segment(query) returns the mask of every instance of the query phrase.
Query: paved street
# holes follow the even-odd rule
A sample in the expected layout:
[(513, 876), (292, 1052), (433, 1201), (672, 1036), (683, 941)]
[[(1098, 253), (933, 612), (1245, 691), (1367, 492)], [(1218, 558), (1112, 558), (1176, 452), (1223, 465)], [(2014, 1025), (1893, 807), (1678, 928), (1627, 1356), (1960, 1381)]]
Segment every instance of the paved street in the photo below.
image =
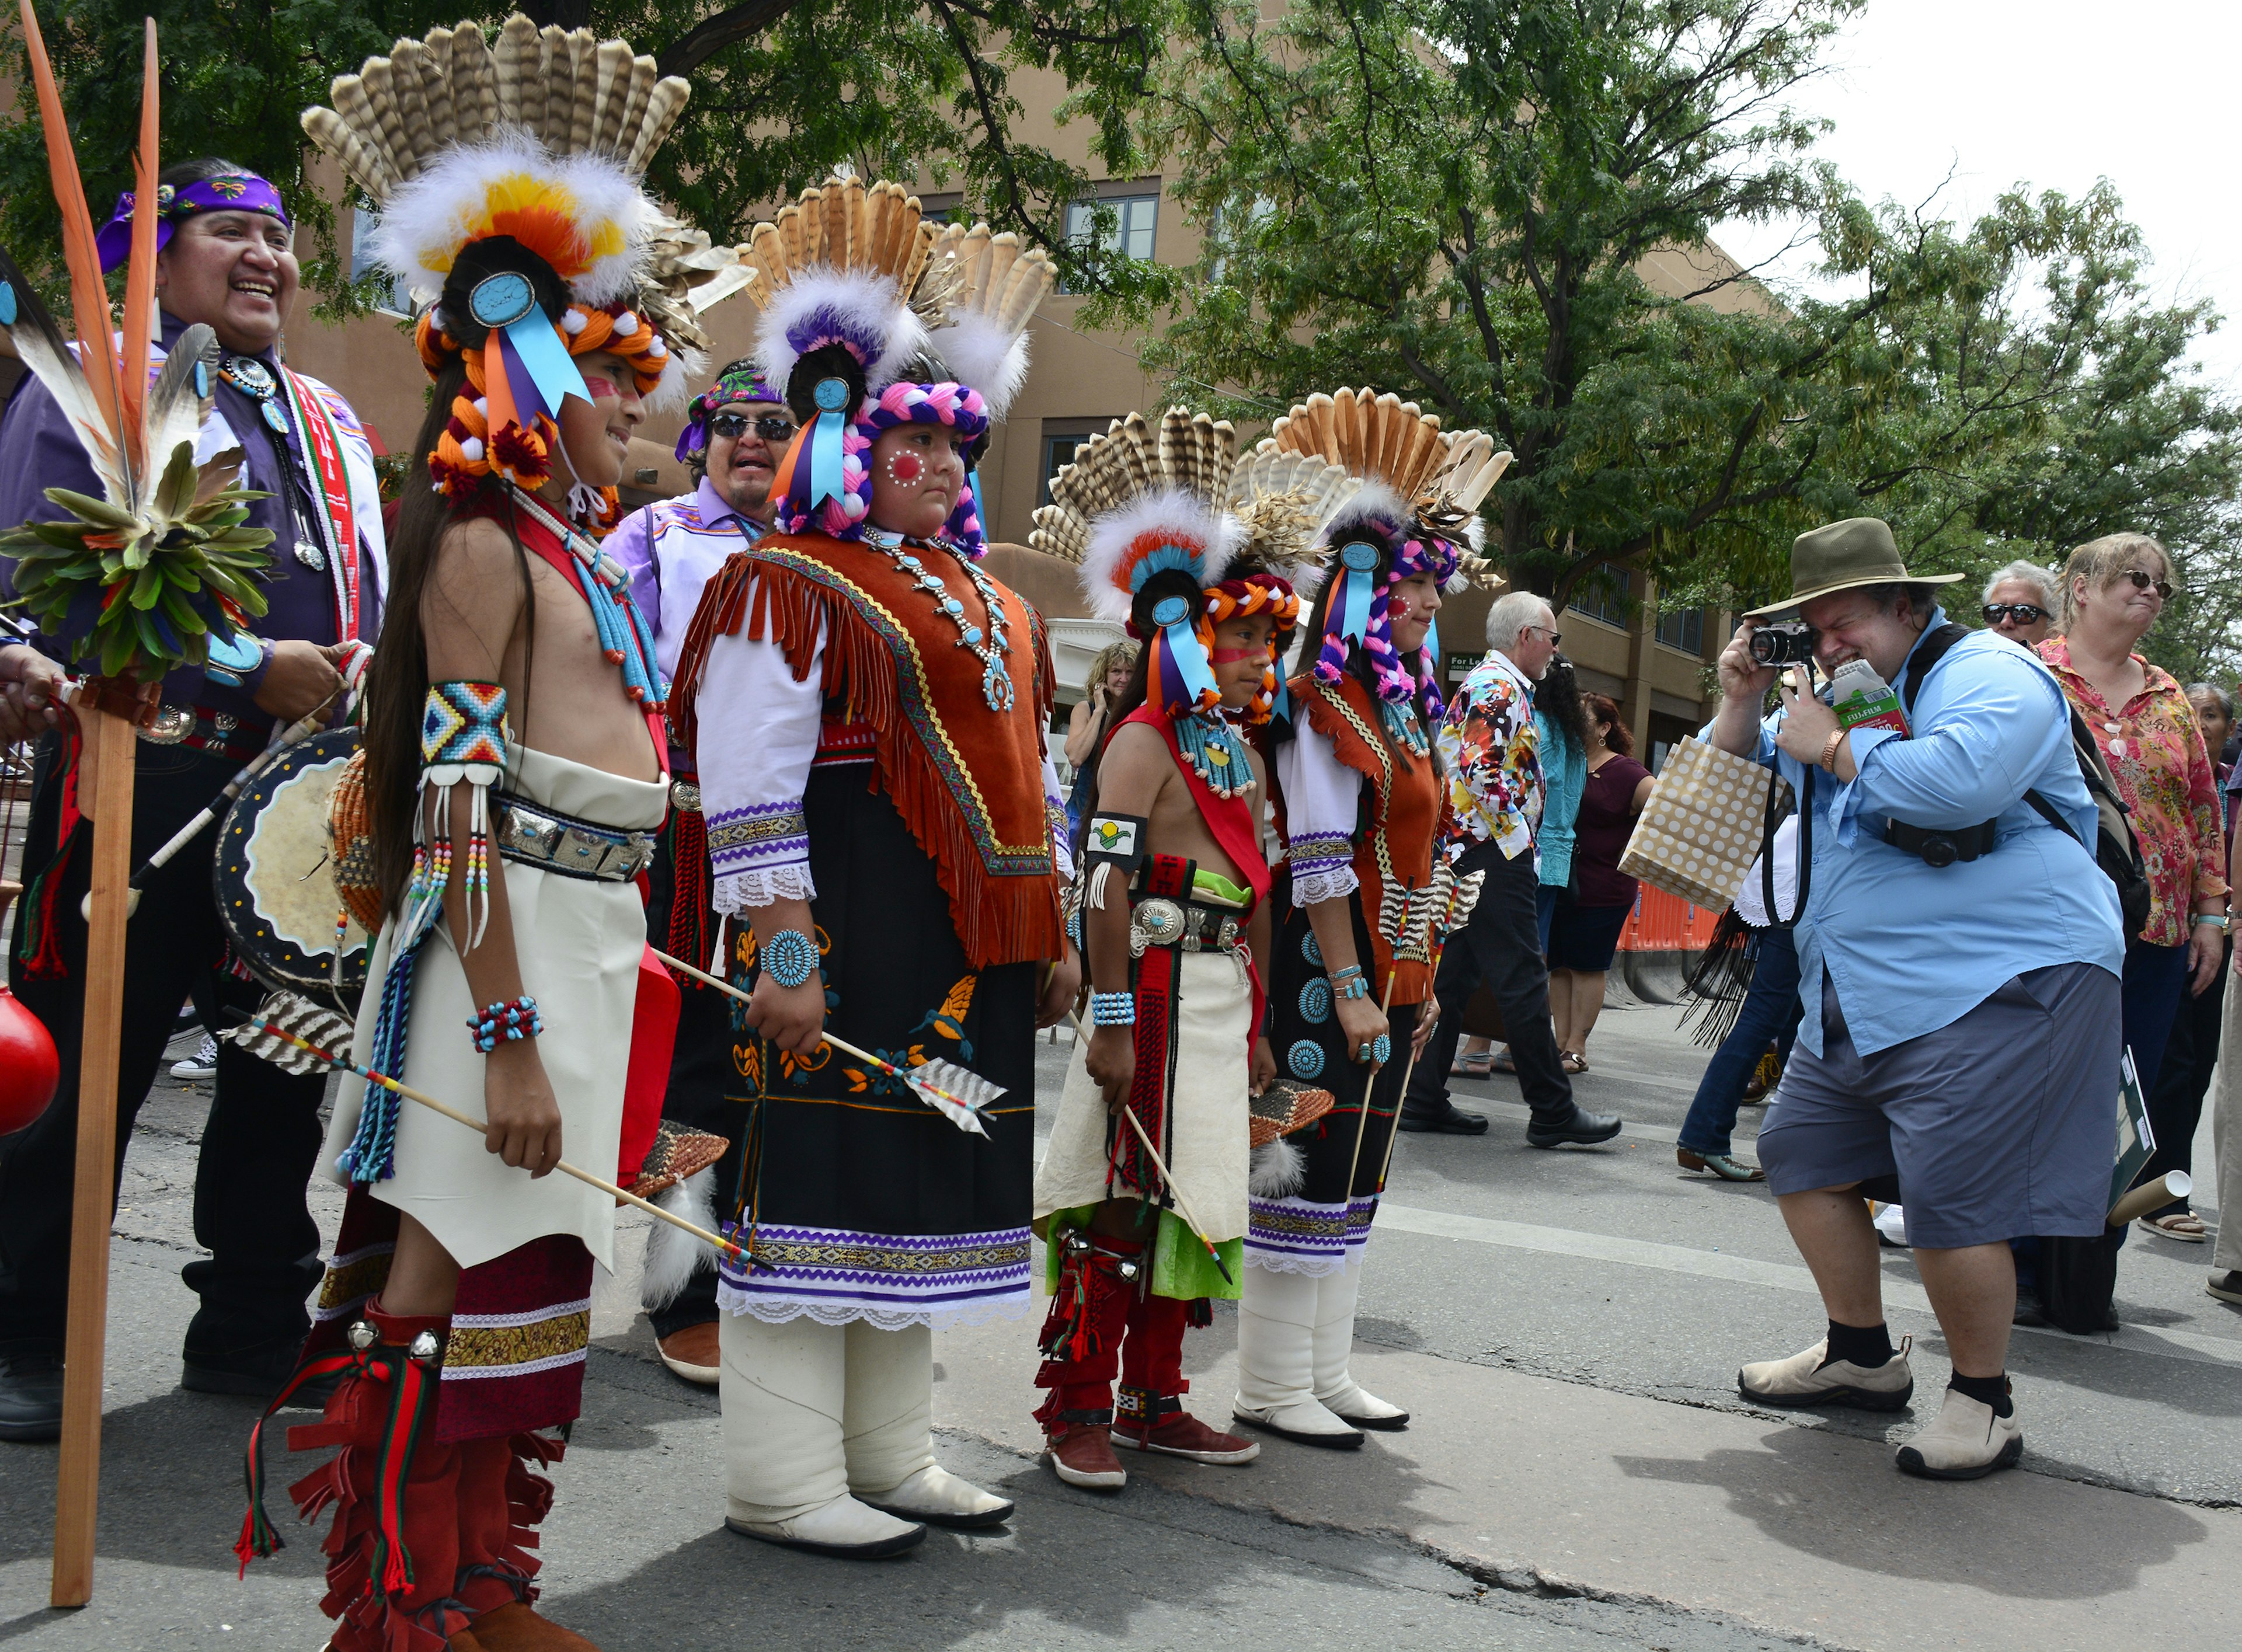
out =
[[(1114, 1499), (1067, 1491), (1033, 1460), (1032, 1323), (999, 1323), (940, 1336), (936, 1415), (949, 1465), (1021, 1501), (1010, 1531), (987, 1538), (939, 1534), (903, 1562), (856, 1568), (778, 1551), (723, 1532), (715, 1402), (655, 1365), (630, 1274), (643, 1230), (629, 1223), (624, 1278), (601, 1285), (586, 1404), (543, 1546), (553, 1615), (609, 1648), (730, 1652), (740, 1647), (1742, 1649), (1803, 1643), (1881, 1649), (2241, 1645), (2242, 1317), (2205, 1294), (2205, 1248), (2132, 1236), (2118, 1281), (2124, 1332), (2106, 1340), (2020, 1332), (2011, 1362), (2029, 1447), (2023, 1471), (1964, 1486), (1930, 1486), (1896, 1474), (1886, 1444), (1928, 1418), (1947, 1373), (1943, 1347), (1904, 1252), (1884, 1261), (1893, 1333), (1915, 1337), (1916, 1410), (1891, 1420), (1762, 1414), (1739, 1403), (1732, 1382), (1741, 1360), (1789, 1353), (1820, 1333), (1819, 1308), (1768, 1194), (1677, 1173), (1670, 1146), (1702, 1062), (1662, 1009), (1608, 1011), (1593, 1038), (1581, 1098), (1629, 1118), (1621, 1141), (1602, 1152), (1529, 1152), (1514, 1082), (1463, 1086), (1458, 1098), (1497, 1118), (1485, 1139), (1404, 1138), (1367, 1265), (1356, 1370), (1367, 1385), (1414, 1410), (1416, 1426), (1346, 1455), (1272, 1444), (1245, 1470), (1131, 1462), (1131, 1487)], [(53, 1449), (0, 1447), (0, 1640), (35, 1649), (320, 1646), (316, 1541), (273, 1504), (292, 1546), (237, 1583), (229, 1549), (240, 1516), (239, 1451), (252, 1408), (176, 1389), (194, 1152), (205, 1095), (191, 1085), (152, 1098), (130, 1158), (114, 1254), (100, 1568), (93, 1608), (65, 1615), (45, 1608)], [(1234, 1313), (1186, 1344), (1194, 1409), (1220, 1418), (1234, 1386)], [(1054, 1098), (1067, 1047), (1043, 1045), (1039, 1094)], [(317, 1191), (329, 1232), (340, 1200)]]

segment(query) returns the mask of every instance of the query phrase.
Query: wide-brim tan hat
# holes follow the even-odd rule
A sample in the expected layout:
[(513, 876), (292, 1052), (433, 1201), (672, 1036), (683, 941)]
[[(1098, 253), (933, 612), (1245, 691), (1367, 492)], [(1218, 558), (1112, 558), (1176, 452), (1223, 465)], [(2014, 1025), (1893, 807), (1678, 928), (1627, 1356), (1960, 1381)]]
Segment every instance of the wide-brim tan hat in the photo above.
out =
[(1746, 612), (1745, 617), (1755, 618), (1786, 612), (1818, 597), (1865, 586), (1896, 583), (1943, 585), (1963, 580), (1964, 574), (1916, 574), (1905, 569), (1889, 525), (1879, 518), (1853, 518), (1826, 525), (1796, 537), (1791, 555), (1793, 592), (1789, 598)]

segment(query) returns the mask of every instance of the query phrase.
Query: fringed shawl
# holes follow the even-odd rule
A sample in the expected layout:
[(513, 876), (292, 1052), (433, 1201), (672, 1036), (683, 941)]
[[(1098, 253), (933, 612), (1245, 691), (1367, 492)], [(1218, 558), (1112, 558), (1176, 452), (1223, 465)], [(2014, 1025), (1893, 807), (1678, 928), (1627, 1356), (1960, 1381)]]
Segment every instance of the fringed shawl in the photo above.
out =
[[(878, 549), (816, 534), (767, 536), (730, 557), (706, 589), (683, 644), (668, 707), (676, 739), (698, 759), (698, 688), (715, 638), (737, 635), (777, 645), (798, 681), (807, 680), (823, 635), (821, 686), (830, 718), (870, 727), (878, 781), (917, 842), (934, 862), (963, 947), (976, 968), (1059, 957), (1062, 935), (1057, 883), (1043, 780), (1044, 737), (1050, 722), (1053, 676), (1042, 618), (1016, 594), (992, 581), (1013, 643), (1010, 662), (1018, 692), (1010, 711), (992, 711), (983, 694), (981, 661), (923, 590)], [(921, 565), (939, 575), (971, 619), (982, 607), (972, 581), (948, 554), (923, 554)]]

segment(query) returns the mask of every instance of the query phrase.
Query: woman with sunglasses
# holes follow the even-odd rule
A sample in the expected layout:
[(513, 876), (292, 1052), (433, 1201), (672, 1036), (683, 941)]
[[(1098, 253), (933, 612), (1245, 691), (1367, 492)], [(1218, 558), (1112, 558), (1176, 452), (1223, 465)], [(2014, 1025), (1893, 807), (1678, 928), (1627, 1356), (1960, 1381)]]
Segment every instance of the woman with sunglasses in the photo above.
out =
[(2028, 561), (2017, 561), (1994, 573), (1984, 592), (1981, 616), (1986, 628), (2027, 648), (2035, 648), (2051, 635), (2058, 606), (2055, 581), (2047, 569)]
[[(694, 491), (629, 512), (602, 546), (628, 572), (634, 597), (650, 623), (664, 680), (671, 678), (703, 588), (732, 554), (757, 541), (770, 522), (772, 476), (796, 428), (791, 413), (751, 359), (729, 362), (689, 405), (675, 455), (695, 473)], [(686, 752), (671, 747), (672, 807), (649, 870), (648, 936), (657, 948), (708, 968), (715, 937), (711, 875), (697, 778)], [(723, 1089), (733, 1075), (730, 1002), (714, 989), (686, 977), (663, 1112), (678, 1125), (733, 1138), (732, 1152), (687, 1185), (712, 1190), (735, 1182), (744, 1138)], [(649, 1240), (641, 1295), (664, 1366), (681, 1380), (713, 1388), (720, 1380), (716, 1264), (674, 1229), (660, 1224)]]
[(2171, 560), (2157, 540), (2129, 532), (2096, 539), (2071, 553), (2061, 586), (2063, 635), (2041, 643), (2037, 650), (2055, 672), (2069, 702), (2092, 731), (2131, 814), (2153, 890), (2148, 923), (2128, 944), (2123, 974), (2123, 1033), (2144, 1095), (2152, 1095), (2169, 1031), (2185, 994), (2205, 991), (2219, 968), (2227, 920), (2223, 833), (2216, 779), (2192, 708), (2177, 681), (2133, 651), (2172, 594)]

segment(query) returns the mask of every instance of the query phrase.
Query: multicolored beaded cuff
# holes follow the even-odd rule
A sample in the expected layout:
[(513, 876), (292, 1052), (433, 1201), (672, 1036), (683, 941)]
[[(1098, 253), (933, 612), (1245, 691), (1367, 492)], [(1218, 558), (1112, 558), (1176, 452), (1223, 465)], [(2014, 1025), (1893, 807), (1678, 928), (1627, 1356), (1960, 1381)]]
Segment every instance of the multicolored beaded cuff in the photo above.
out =
[(467, 1023), (475, 1048), (485, 1055), (493, 1052), (500, 1040), (520, 1040), (541, 1035), (545, 1029), (534, 999), (526, 994), (514, 1000), (498, 1002), (484, 1008), (479, 1017)]

